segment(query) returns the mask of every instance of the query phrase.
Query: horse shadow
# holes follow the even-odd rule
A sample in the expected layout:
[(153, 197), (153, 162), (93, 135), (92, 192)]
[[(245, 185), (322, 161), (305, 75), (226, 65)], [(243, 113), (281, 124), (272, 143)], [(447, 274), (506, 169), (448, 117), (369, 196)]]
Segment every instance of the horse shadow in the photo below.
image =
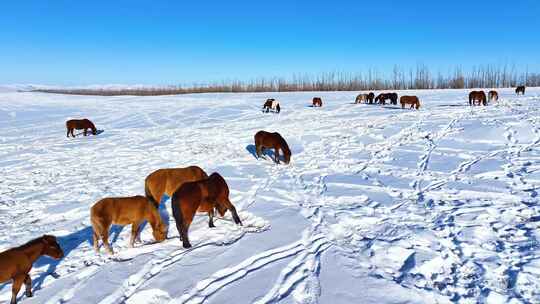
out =
[[(64, 258), (70, 255), (71, 252), (75, 250), (81, 245), (87, 242), (90, 247), (93, 248), (93, 228), (89, 226), (67, 235), (57, 237), (57, 241), (64, 253)], [(57, 279), (59, 275), (55, 273), (57, 266), (61, 263), (63, 259), (56, 260), (47, 256), (42, 256), (34, 263), (34, 267), (39, 267), (48, 266), (46, 271), (32, 281), (33, 289), (37, 290), (41, 289), (43, 283), (47, 276), (50, 275)], [(123, 228), (123, 226), (112, 225), (110, 231), (109, 241), (113, 244), (116, 242)]]
[[(275, 158), (275, 153), (274, 149), (270, 148), (266, 148), (262, 150), (262, 154), (261, 157), (266, 156), (268, 156), (272, 162)], [(246, 150), (256, 159), (258, 160), (259, 158), (256, 153), (256, 146), (252, 144), (246, 146)], [(281, 161), (285, 161), (284, 156), (282, 155), (279, 156), (280, 160)]]
[[(103, 130), (98, 129), (97, 131), (96, 129), (96, 134), (93, 136), (96, 136), (101, 134), (105, 131)], [(83, 132), (75, 133), (76, 138), (77, 137), (81, 135), (84, 135), (84, 131), (81, 131)], [(94, 135), (90, 132), (88, 132), (89, 135)]]

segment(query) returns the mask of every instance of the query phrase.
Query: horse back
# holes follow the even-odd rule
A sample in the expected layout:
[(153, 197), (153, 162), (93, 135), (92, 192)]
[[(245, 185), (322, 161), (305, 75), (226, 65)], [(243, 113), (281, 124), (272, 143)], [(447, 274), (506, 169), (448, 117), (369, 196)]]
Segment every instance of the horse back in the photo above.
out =
[(100, 200), (93, 205), (91, 209), (91, 219), (98, 220), (120, 225), (125, 225), (140, 221), (142, 219), (148, 218), (149, 209), (150, 203), (146, 197), (138, 195), (140, 196), (124, 197), (119, 197), (105, 198)]

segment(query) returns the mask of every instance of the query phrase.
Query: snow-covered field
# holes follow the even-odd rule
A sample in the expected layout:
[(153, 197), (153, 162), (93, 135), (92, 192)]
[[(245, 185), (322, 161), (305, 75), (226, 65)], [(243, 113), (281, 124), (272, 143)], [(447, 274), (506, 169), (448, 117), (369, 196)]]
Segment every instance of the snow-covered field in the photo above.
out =
[[(528, 89), (525, 97), (513, 95), (513, 90), (500, 90), (500, 101), (487, 107), (466, 107), (467, 90), (454, 90), (405, 92), (418, 95), (423, 103), (421, 111), (353, 104), (355, 92), (256, 94), (209, 94), (157, 97), (103, 97), (54, 95), (0, 91), (0, 250), (19, 245), (45, 233), (57, 235), (67, 257), (58, 262), (48, 258), (39, 259), (32, 272), (35, 298), (18, 297), (24, 303), (365, 303), (540, 303), (540, 208), (538, 196), (540, 185), (540, 89)], [(216, 221), (217, 228), (208, 228), (206, 215), (197, 216), (190, 232), (193, 249), (182, 249), (167, 200), (161, 212), (169, 227), (169, 240), (155, 245), (148, 224), (141, 235), (144, 243), (128, 249), (129, 227), (112, 229), (116, 256), (96, 255), (91, 247), (90, 206), (101, 197), (144, 194), (144, 177), (157, 168), (199, 165), (209, 173), (217, 171), (226, 178), (244, 227), (236, 226), (229, 215)], [(254, 159), (253, 135), (260, 129), (280, 132), (290, 144), (293, 155), (290, 165), (275, 165), (268, 159)], [(90, 117), (103, 132), (99, 136), (65, 138), (65, 120), (80, 117)], [(278, 115), (260, 113), (263, 101), (270, 96), (281, 101), (282, 113)], [(9, 302), (11, 283), (0, 284), (0, 304)], [(323, 97), (323, 108), (307, 107), (313, 96)]]

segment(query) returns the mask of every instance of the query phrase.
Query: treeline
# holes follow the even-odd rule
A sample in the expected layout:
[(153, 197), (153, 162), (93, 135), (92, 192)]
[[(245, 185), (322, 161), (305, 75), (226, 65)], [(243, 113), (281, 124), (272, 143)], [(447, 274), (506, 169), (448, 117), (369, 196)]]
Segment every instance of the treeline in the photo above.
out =
[(518, 85), (525, 85), (529, 87), (540, 87), (540, 73), (518, 72), (514, 66), (484, 66), (476, 67), (465, 73), (460, 66), (444, 74), (440, 72), (432, 73), (426, 65), (418, 65), (417, 67), (405, 70), (397, 66), (393, 68), (390, 76), (381, 74), (372, 70), (357, 74), (338, 72), (323, 73), (315, 76), (307, 75), (294, 75), (290, 78), (261, 78), (248, 81), (226, 81), (200, 85), (132, 88), (112, 89), (65, 88), (55, 89), (38, 89), (32, 91), (66, 94), (111, 96), (122, 95), (155, 96), (160, 95), (170, 95), (194, 93), (283, 92), (304, 91), (361, 91), (384, 90), (429, 89), (497, 88), (514, 87)]

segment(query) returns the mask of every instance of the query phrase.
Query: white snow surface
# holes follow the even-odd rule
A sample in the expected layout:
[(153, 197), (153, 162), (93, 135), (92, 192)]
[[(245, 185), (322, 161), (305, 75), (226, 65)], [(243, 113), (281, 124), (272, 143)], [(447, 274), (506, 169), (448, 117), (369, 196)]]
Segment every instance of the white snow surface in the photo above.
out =
[[(31, 299), (19, 293), (21, 303), (308, 303), (540, 303), (540, 221), (538, 193), (540, 186), (540, 88), (528, 88), (526, 96), (516, 96), (511, 89), (499, 90), (500, 100), (486, 107), (468, 107), (466, 90), (406, 91), (398, 95), (418, 95), (423, 105), (419, 111), (353, 103), (357, 92), (220, 94), (203, 94), (157, 97), (114, 97), (70, 96), (0, 90), (0, 250), (20, 245), (45, 233), (56, 235), (66, 254), (61, 261), (39, 258), (31, 273), (35, 295)], [(112, 228), (114, 256), (94, 253), (91, 245), (90, 206), (103, 197), (144, 194), (144, 178), (155, 169), (199, 165), (209, 173), (217, 171), (225, 177), (244, 226), (235, 226), (229, 214), (216, 220), (216, 228), (208, 228), (206, 215), (197, 215), (189, 231), (193, 248), (186, 250), (181, 246), (167, 199), (160, 211), (169, 226), (169, 239), (155, 244), (148, 224), (143, 230), (141, 244), (128, 248), (130, 227)], [(277, 131), (288, 141), (293, 155), (290, 165), (276, 165), (270, 161), (271, 152), (258, 161), (254, 156), (253, 136), (258, 130)], [(103, 133), (96, 136), (66, 138), (66, 119), (89, 117)], [(281, 102), (282, 114), (263, 114), (260, 109), (267, 98), (275, 98)], [(11, 282), (0, 284), (0, 303), (8, 303), (11, 293)], [(323, 97), (323, 108), (309, 107), (313, 96)]]

